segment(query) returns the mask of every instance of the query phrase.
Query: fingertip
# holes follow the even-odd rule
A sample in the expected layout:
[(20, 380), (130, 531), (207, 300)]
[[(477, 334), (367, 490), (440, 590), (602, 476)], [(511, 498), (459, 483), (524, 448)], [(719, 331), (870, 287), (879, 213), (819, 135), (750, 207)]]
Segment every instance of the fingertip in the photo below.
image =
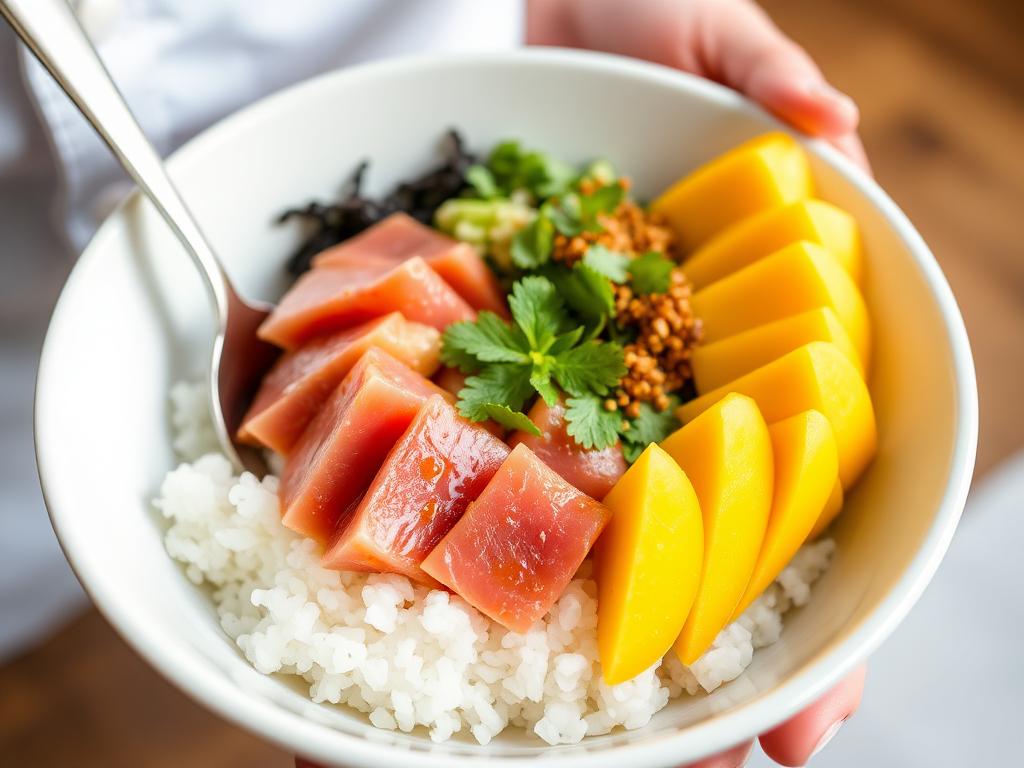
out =
[(836, 733), (845, 721), (855, 712), (861, 701), (866, 669), (862, 666), (809, 707), (774, 729), (760, 736), (760, 744), (765, 753), (776, 762), (783, 766), (804, 766), (814, 754), (821, 750)]
[(753, 740), (738, 745), (726, 751), (700, 761), (687, 765), (682, 768), (743, 768), (747, 763), (753, 747)]
[(773, 72), (766, 72), (751, 82), (750, 95), (765, 107), (790, 124), (811, 135), (832, 138), (844, 135), (855, 131), (859, 122), (859, 110), (852, 98), (834, 88), (825, 81), (817, 78), (797, 79), (778, 77)]

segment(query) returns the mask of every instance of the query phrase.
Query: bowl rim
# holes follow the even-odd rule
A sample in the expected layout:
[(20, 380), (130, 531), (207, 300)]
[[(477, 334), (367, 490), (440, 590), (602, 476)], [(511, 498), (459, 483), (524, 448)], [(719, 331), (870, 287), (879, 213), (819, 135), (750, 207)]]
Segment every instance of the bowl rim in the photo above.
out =
[[(65, 513), (54, 501), (60, 482), (48, 460), (51, 434), (41, 412), (56, 351), (51, 340), (71, 321), (61, 300), (84, 272), (77, 267), (101, 253), (114, 233), (114, 222), (139, 193), (136, 189), (99, 227), (61, 291), (43, 343), (35, 389), (34, 424), (37, 469), (49, 517), (68, 562), (96, 607), (121, 637), (156, 670), (185, 694), (226, 720), (293, 753), (330, 763), (341, 753), (352, 768), (369, 768), (398, 762), (414, 768), (440, 768), (486, 762), (495, 768), (519, 767), (525, 758), (539, 768), (586, 768), (606, 759), (610, 751), (631, 767), (675, 765), (722, 751), (787, 719), (833, 687), (887, 638), (923, 593), (948, 548), (964, 507), (973, 472), (978, 434), (978, 404), (974, 366), (966, 330), (953, 293), (932, 253), (906, 216), (876, 182), (826, 142), (803, 138), (803, 143), (878, 209), (905, 245), (926, 282), (942, 316), (953, 364), (956, 406), (954, 450), (942, 499), (919, 549), (885, 598), (841, 643), (828, 648), (772, 690), (723, 715), (599, 751), (553, 750), (537, 754), (506, 756), (447, 751), (426, 743), (424, 749), (404, 749), (364, 739), (306, 719), (263, 699), (248, 696), (228, 679), (204, 675), (191, 650), (174, 644), (133, 617), (131, 606), (91, 583), (92, 566), (74, 550), (60, 530)], [(737, 93), (718, 84), (662, 66), (609, 54), (554, 48), (524, 48), (511, 51), (403, 56), (327, 72), (269, 95), (232, 114), (195, 136), (166, 160), (172, 169), (185, 165), (204, 149), (301, 100), (307, 92), (329, 87), (330, 82), (399, 76), (412, 70), (475, 67), (515, 68), (526, 63), (622, 76), (657, 83), (775, 125), (779, 130), (793, 131)]]

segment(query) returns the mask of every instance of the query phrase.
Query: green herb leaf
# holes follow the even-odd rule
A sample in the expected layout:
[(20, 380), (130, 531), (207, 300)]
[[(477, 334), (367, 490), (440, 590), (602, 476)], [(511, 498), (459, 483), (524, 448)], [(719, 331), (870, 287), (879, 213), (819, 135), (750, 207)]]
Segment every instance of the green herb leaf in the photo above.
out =
[(679, 402), (678, 398), (672, 397), (668, 408), (659, 413), (650, 403), (645, 402), (641, 403), (639, 415), (630, 422), (630, 428), (623, 433), (624, 440), (645, 447), (651, 443), (659, 443), (679, 428), (682, 424), (674, 414)]
[(530, 379), (531, 384), (549, 406), (553, 406), (557, 403), (559, 396), (558, 390), (551, 381), (551, 371), (550, 358), (546, 358), (543, 364), (534, 367)]
[(499, 187), (492, 173), (486, 166), (475, 164), (466, 169), (464, 176), (465, 180), (472, 187), (479, 197), (484, 199), (489, 200), (502, 196), (502, 191)]
[(577, 171), (569, 164), (540, 152), (523, 150), (517, 141), (508, 141), (498, 144), (492, 151), (487, 162), (487, 168), (492, 175), (498, 188), (506, 196), (517, 190), (525, 190), (537, 199), (542, 200), (548, 197), (562, 194), (570, 189), (578, 175)]
[(611, 250), (600, 244), (594, 244), (589, 247), (583, 257), (583, 263), (615, 283), (625, 283), (628, 277), (628, 268), (630, 261), (629, 257), (624, 254)]
[(579, 197), (574, 194), (566, 194), (556, 203), (552, 201), (545, 202), (541, 209), (541, 215), (549, 218), (558, 232), (567, 237), (574, 237), (584, 231), (581, 215)]
[[(494, 313), (489, 311), (481, 311), (475, 322), (464, 321), (452, 324), (445, 329), (442, 339), (442, 360), (449, 365), (455, 365), (462, 368), (469, 358), (482, 363), (490, 362), (528, 363), (530, 347), (522, 332), (506, 323)], [(470, 370), (480, 367), (469, 365)]]
[(553, 343), (556, 335), (569, 324), (562, 300), (554, 284), (543, 276), (528, 276), (514, 283), (509, 299), (509, 303), (513, 317), (529, 344), (529, 348), (536, 352), (545, 353)]
[(462, 323), (456, 323), (449, 326), (442, 336), (442, 345), (440, 355), (441, 360), (445, 365), (457, 368), (464, 373), (472, 373), (480, 370), (481, 364), (476, 357), (465, 350), (458, 340), (450, 341), (450, 339), (457, 339), (461, 332), (456, 326), (473, 324), (468, 321)]
[(474, 421), (483, 421), (490, 417), (486, 406), (495, 404), (506, 406), (514, 411), (521, 410), (527, 399), (533, 394), (534, 390), (530, 383), (531, 367), (505, 363), (491, 364), (479, 374), (468, 378), (465, 386), (459, 393), (458, 409), (463, 416)]
[(646, 448), (646, 446), (639, 443), (631, 443), (624, 440), (622, 443), (623, 456), (628, 464), (633, 464), (640, 456)]
[(527, 270), (535, 269), (546, 263), (550, 258), (553, 247), (554, 237), (554, 226), (548, 216), (538, 215), (534, 220), (515, 235), (512, 241), (510, 249), (510, 255), (514, 264), (522, 269)]
[(579, 314), (586, 319), (595, 320), (614, 314), (614, 293), (611, 282), (603, 274), (581, 261), (575, 264), (566, 287), (565, 300)]
[(629, 268), (633, 290), (639, 294), (663, 293), (667, 291), (670, 285), (670, 275), (676, 264), (662, 253), (654, 251), (649, 251), (633, 259), (630, 263)]
[(600, 229), (597, 219), (598, 214), (610, 214), (619, 206), (625, 197), (625, 189), (619, 182), (600, 187), (589, 195), (581, 196), (581, 217), (589, 230), (595, 226)]
[(621, 424), (621, 413), (606, 410), (600, 397), (592, 395), (582, 397), (570, 398), (566, 401), (567, 433), (586, 449), (603, 449), (613, 445), (619, 440), (619, 428)]
[(617, 179), (617, 174), (615, 169), (610, 162), (604, 159), (598, 159), (591, 162), (582, 174), (581, 178), (594, 180), (606, 185), (613, 184)]
[(585, 329), (584, 326), (578, 326), (572, 330), (562, 334), (556, 338), (547, 353), (554, 357), (576, 345), (582, 337)]
[(526, 431), (530, 434), (537, 436), (541, 435), (541, 430), (522, 412), (513, 410), (507, 406), (495, 403), (482, 404), (481, 409), (486, 413), (487, 417), (495, 421), (509, 429)]
[(568, 350), (558, 355), (554, 360), (552, 371), (560, 386), (570, 394), (580, 396), (590, 393), (604, 395), (612, 388), (616, 386), (627, 370), (624, 361), (624, 350), (618, 345), (610, 342), (590, 341), (582, 345)]

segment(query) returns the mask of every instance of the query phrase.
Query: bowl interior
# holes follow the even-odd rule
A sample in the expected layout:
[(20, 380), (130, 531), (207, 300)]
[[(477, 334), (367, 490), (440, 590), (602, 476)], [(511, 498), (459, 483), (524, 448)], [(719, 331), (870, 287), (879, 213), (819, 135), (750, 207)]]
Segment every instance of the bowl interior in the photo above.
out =
[[(220, 630), (207, 594), (191, 585), (162, 549), (162, 524), (149, 503), (173, 459), (166, 397), (172, 382), (203, 375), (212, 322), (200, 281), (163, 224), (149, 206), (134, 198), (108, 220), (80, 260), (61, 298), (44, 349), (37, 403), (37, 437), (41, 474), (55, 527), (79, 577), (118, 630), (154, 664), (197, 698), (260, 734), (325, 761), (343, 759), (350, 765), (372, 764), (383, 756), (417, 765), (450, 765), (457, 757), (538, 757), (561, 764), (585, 764), (615, 748), (634, 765), (672, 765), (737, 741), (797, 710), (875, 646), (909, 608), (941, 558), (958, 517), (973, 461), (973, 375), (956, 307), (927, 249), (884, 194), (829, 153), (812, 144), (812, 162), (820, 196), (850, 210), (861, 223), (867, 260), (864, 290), (874, 320), (874, 362), (871, 379), (880, 430), (879, 456), (850, 499), (836, 532), (839, 547), (833, 568), (816, 584), (810, 605), (788, 615), (782, 641), (759, 652), (745, 675), (708, 696), (675, 700), (644, 729), (585, 740), (579, 747), (551, 749), (512, 731), (484, 749), (464, 740), (434, 746), (424, 734), (382, 733), (346, 709), (312, 705), (296, 686), (255, 672)], [(297, 226), (272, 223), (282, 208), (314, 198), (331, 198), (360, 159), (370, 159), (369, 187), (377, 192), (436, 161), (438, 141), (448, 127), (457, 127), (475, 149), (511, 136), (576, 161), (604, 156), (633, 178), (640, 195), (652, 195), (695, 166), (748, 137), (778, 124), (725, 89), (654, 67), (590, 54), (541, 53), (399, 62), (329, 75), (252, 107), (206, 133), (172, 159), (173, 176), (244, 294), (274, 300), (286, 284), (281, 266), (300, 236)]]

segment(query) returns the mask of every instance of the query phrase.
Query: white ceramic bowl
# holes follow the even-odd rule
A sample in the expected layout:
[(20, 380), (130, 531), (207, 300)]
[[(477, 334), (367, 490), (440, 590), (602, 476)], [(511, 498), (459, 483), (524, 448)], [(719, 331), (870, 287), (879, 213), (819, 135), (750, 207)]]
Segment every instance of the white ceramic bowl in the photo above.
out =
[[(865, 289), (876, 331), (872, 384), (880, 430), (879, 456), (850, 499), (837, 530), (838, 554), (807, 607), (789, 614), (781, 641), (757, 653), (747, 673), (710, 695), (673, 701), (643, 729), (587, 739), (580, 746), (549, 748), (513, 729), (484, 748), (463, 739), (436, 746), (425, 735), (377, 731), (353, 711), (311, 704), (296, 685), (255, 672), (220, 629), (206, 592), (192, 586), (162, 549), (162, 523), (149, 504), (165, 472), (173, 466), (166, 394), (173, 381), (201, 375), (212, 327), (201, 284), (165, 227), (148, 205), (133, 197), (106, 221), (82, 257), (60, 297), (43, 350), (36, 403), (37, 461), (52, 520), (69, 561), (101, 611), (136, 650), (183, 690), (223, 716), (287, 749), (327, 763), (354, 766), (509, 766), (532, 758), (532, 766), (674, 766), (730, 746), (787, 718), (827, 690), (885, 639), (919, 597), (945, 553), (962, 510), (973, 467), (977, 428), (976, 388), (968, 341), (951, 291), (923, 241), (886, 193), (828, 146), (808, 143), (819, 195), (851, 211), (862, 225), (867, 257)], [(692, 168), (754, 134), (780, 126), (733, 92), (702, 80), (630, 60), (575, 52), (530, 51), (509, 54), (400, 60), (326, 75), (253, 105), (201, 135), (170, 159), (172, 174), (244, 293), (273, 300), (284, 287), (281, 265), (299, 238), (295, 228), (272, 223), (285, 206), (332, 196), (360, 159), (371, 158), (370, 187), (377, 192), (437, 161), (437, 142), (448, 127), (457, 126), (476, 149), (510, 136), (576, 161), (602, 155), (632, 176), (641, 196), (654, 194)]]

